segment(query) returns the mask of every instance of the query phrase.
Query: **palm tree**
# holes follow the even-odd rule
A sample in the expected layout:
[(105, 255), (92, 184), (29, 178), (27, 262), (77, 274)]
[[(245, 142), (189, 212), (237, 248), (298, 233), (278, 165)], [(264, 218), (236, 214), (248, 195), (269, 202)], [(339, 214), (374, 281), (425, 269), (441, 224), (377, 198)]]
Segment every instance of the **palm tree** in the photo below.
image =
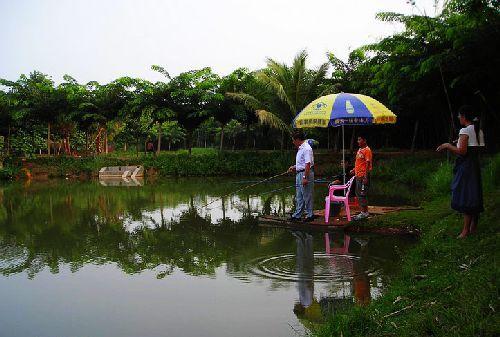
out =
[(328, 63), (323, 63), (317, 70), (311, 70), (306, 67), (307, 53), (304, 49), (296, 55), (291, 66), (281, 63), (269, 58), (265, 69), (261, 70), (256, 73), (257, 85), (261, 87), (271, 96), (263, 99), (250, 91), (239, 93), (228, 93), (229, 96), (243, 103), (255, 111), (261, 123), (283, 130), (289, 130), (293, 118), (310, 102), (322, 94), (321, 85), (325, 78), (329, 65)]

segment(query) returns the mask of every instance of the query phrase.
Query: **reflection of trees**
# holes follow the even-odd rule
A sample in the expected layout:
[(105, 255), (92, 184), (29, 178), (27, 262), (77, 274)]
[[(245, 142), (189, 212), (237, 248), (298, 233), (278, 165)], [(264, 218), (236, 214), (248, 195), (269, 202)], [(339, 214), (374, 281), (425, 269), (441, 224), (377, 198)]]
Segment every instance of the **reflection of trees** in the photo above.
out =
[[(32, 186), (28, 189), (16, 185), (4, 190), (0, 205), (2, 217), (0, 223), (0, 273), (8, 275), (26, 271), (31, 278), (46, 267), (56, 274), (62, 264), (68, 264), (73, 272), (87, 263), (103, 264), (114, 261), (126, 273), (136, 273), (148, 269), (157, 268), (159, 277), (163, 277), (177, 268), (194, 275), (214, 273), (216, 268), (226, 262), (234, 271), (243, 265), (238, 259), (247, 259), (250, 251), (258, 257), (261, 231), (253, 217), (245, 217), (237, 222), (225, 218), (215, 224), (199, 215), (195, 206), (193, 194), (176, 188), (166, 193), (167, 185), (149, 189), (139, 188), (108, 188), (93, 184), (62, 184), (53, 187)], [(144, 210), (158, 210), (162, 221), (151, 226), (142, 226), (128, 232), (123, 222), (128, 218), (150, 224), (150, 220), (144, 215)], [(167, 220), (163, 214), (165, 209), (178, 201), (189, 206), (180, 216), (178, 221)]]

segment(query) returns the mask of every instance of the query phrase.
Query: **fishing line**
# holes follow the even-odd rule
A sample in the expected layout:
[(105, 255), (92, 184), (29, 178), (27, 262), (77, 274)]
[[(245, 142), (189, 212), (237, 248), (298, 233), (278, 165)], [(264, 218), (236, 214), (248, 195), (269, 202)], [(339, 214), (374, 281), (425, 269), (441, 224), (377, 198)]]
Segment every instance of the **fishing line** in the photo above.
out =
[(275, 178), (279, 177), (288, 173), (288, 170), (284, 172), (257, 182), (253, 184), (246, 186), (235, 191), (222, 196), (217, 198), (201, 207), (202, 208), (204, 208), (220, 199), (222, 199), (233, 194), (235, 194), (248, 188), (250, 188), (270, 180)]

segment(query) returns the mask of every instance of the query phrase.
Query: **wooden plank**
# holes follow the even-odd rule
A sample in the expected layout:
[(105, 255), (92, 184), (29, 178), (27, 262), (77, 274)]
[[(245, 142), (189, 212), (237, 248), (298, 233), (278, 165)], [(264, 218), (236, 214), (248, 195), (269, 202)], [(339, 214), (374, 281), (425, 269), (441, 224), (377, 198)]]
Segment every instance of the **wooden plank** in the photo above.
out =
[(276, 228), (276, 227), (294, 230), (300, 230), (323, 231), (330, 231), (339, 229), (343, 228), (338, 226), (320, 225), (312, 225), (308, 223), (300, 222), (275, 221), (259, 218), (259, 226), (264, 227), (269, 227)]
[(317, 230), (326, 231), (345, 228), (349, 224), (346, 220), (334, 219), (330, 219), (330, 223), (325, 223), (323, 217), (318, 217), (313, 221), (309, 222), (295, 221), (291, 221), (286, 218), (277, 216), (266, 215), (262, 216), (258, 219), (260, 225), (267, 227), (279, 227), (291, 229), (302, 229)]
[[(337, 217), (330, 217), (329, 223), (324, 223), (324, 210), (313, 211), (316, 217), (312, 222), (291, 221), (287, 218), (278, 216), (269, 215), (265, 215), (258, 218), (259, 226), (268, 227), (276, 227), (300, 230), (326, 231), (337, 230), (344, 230), (352, 232), (367, 232), (385, 234), (407, 234), (415, 236), (419, 234), (418, 230), (411, 227), (395, 228), (377, 228), (364, 226), (355, 221), (347, 222), (343, 209)], [(400, 206), (396, 207), (384, 206), (369, 206), (370, 218), (375, 216), (399, 211), (410, 210), (419, 210), (422, 208), (410, 206)], [(352, 217), (360, 211), (359, 207), (352, 207)]]

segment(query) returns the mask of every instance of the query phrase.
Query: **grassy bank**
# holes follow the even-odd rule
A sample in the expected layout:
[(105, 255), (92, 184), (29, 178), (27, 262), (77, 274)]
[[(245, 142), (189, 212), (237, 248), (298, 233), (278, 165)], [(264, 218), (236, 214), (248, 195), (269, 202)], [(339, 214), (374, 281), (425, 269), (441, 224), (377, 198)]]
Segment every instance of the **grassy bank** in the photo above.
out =
[(449, 183), (451, 179), (451, 165), (443, 163), (425, 178), (426, 187), (421, 193), (423, 210), (418, 212), (412, 211), (390, 214), (365, 223), (369, 226), (404, 226), (411, 225), (419, 228), (422, 234), (419, 243), (404, 255), (400, 275), (393, 281), (383, 296), (365, 307), (354, 307), (334, 313), (329, 322), (314, 332), (315, 336), (490, 336), (496, 336), (500, 332), (499, 305), (499, 273), (497, 263), (500, 256), (497, 243), (500, 238), (500, 211), (499, 206), (500, 154), (489, 160), (483, 171), (483, 179), (485, 190), (485, 209), (476, 234), (463, 240), (456, 238), (461, 229), (462, 217), (449, 208)]
[(173, 153), (162, 153), (157, 156), (140, 154), (139, 156), (132, 155), (120, 156), (114, 154), (80, 158), (68, 157), (42, 157), (25, 160), (17, 159), (6, 159), (0, 173), (0, 179), (9, 180), (20, 174), (25, 174), (28, 170), (32, 176), (38, 177), (42, 176), (49, 177), (82, 176), (90, 177), (97, 174), (100, 168), (107, 166), (142, 165), (152, 174), (158, 174), (162, 176), (209, 176), (232, 175), (244, 175), (267, 176), (282, 172), (288, 168), (294, 160), (294, 154), (289, 151), (278, 151), (258, 152), (254, 151), (234, 152), (228, 152), (206, 151), (198, 153), (195, 151), (191, 156), (187, 152)]
[[(163, 152), (157, 156), (132, 153), (115, 152), (105, 155), (78, 158), (61, 156), (55, 157), (39, 157), (25, 160), (10, 158), (4, 160), (4, 168), (0, 169), (0, 180), (9, 180), (24, 174), (28, 171), (34, 177), (58, 177), (75, 176), (88, 177), (97, 175), (100, 168), (110, 166), (144, 165), (149, 174), (158, 174), (162, 176), (219, 176), (223, 175), (242, 176), (271, 176), (282, 172), (295, 162), (295, 151), (226, 151), (222, 152), (212, 149), (194, 149), (190, 156), (187, 151)], [(398, 152), (394, 153), (376, 153), (376, 164), (374, 174), (381, 178), (422, 188), (421, 177), (425, 171), (437, 165), (438, 159), (431, 153), (427, 152), (411, 155), (405, 153)], [(340, 166), (341, 154), (319, 149), (315, 154), (315, 171), (318, 176), (328, 176), (340, 173)], [(352, 158), (354, 154), (347, 154), (347, 158)], [(424, 168), (421, 163), (427, 163)]]

